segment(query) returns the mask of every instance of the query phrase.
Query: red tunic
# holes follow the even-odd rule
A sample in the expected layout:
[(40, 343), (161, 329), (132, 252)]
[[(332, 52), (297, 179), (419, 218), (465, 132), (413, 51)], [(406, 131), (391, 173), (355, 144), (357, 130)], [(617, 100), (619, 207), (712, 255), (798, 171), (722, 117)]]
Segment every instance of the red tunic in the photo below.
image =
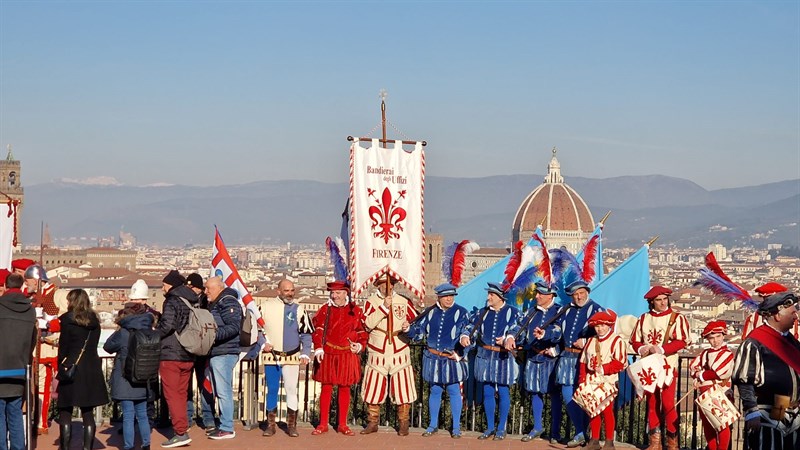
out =
[(361, 355), (350, 352), (350, 342), (361, 344), (363, 350), (366, 346), (368, 336), (364, 324), (364, 315), (362, 309), (353, 302), (341, 307), (337, 307), (330, 304), (323, 305), (314, 317), (313, 322), (315, 328), (312, 338), (315, 349), (322, 349), (324, 353), (322, 363), (315, 362), (313, 378), (320, 383), (342, 385), (351, 385), (360, 381), (361, 375)]

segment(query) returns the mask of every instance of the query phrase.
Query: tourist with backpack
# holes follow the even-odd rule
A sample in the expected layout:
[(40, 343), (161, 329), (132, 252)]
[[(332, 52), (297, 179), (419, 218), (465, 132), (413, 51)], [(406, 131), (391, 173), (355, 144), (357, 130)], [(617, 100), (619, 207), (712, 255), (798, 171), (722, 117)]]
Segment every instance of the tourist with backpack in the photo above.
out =
[(107, 353), (116, 354), (110, 381), (112, 399), (119, 402), (122, 410), (123, 434), (123, 449), (128, 450), (134, 448), (134, 438), (135, 420), (139, 423), (139, 433), (141, 440), (142, 450), (150, 450), (150, 436), (151, 430), (147, 414), (147, 402), (152, 399), (154, 388), (152, 384), (157, 381), (160, 351), (158, 346), (154, 348), (141, 342), (147, 339), (138, 339), (140, 335), (153, 334), (157, 343), (159, 339), (158, 335), (152, 328), (154, 321), (154, 316), (150, 314), (146, 306), (139, 303), (128, 303), (118, 314), (116, 322), (120, 327), (106, 341), (103, 348)]
[[(205, 355), (201, 356), (196, 356), (194, 367), (194, 378), (190, 377), (188, 392), (187, 413), (191, 424), (195, 415), (195, 404), (193, 380), (196, 381), (196, 385), (200, 395), (200, 404), (201, 426), (205, 429), (207, 434), (217, 428), (214, 417), (214, 394), (204, 388), (204, 382), (209, 361), (209, 356)], [(186, 278), (186, 284), (198, 297), (197, 307), (208, 310), (209, 307), (202, 276), (197, 273), (191, 273)]]
[(212, 373), (213, 390), (219, 406), (220, 424), (218, 429), (206, 433), (210, 439), (230, 439), (236, 436), (233, 427), (233, 374), (235, 365), (238, 361), (239, 347), (239, 336), (243, 317), (242, 310), (237, 291), (232, 288), (226, 288), (220, 277), (212, 277), (206, 283), (206, 292), (208, 296), (210, 310), (218, 326), (215, 341), (210, 353), (210, 365)]
[(178, 340), (178, 333), (183, 331), (189, 321), (192, 305), (197, 303), (197, 296), (190, 288), (185, 285), (185, 278), (176, 270), (172, 270), (164, 277), (162, 288), (165, 294), (161, 317), (156, 328), (161, 338), (161, 357), (159, 371), (161, 377), (164, 397), (166, 401), (174, 432), (174, 436), (161, 444), (165, 449), (187, 445), (192, 441), (187, 432), (189, 426), (187, 412), (187, 389), (194, 365), (195, 355), (189, 352)]

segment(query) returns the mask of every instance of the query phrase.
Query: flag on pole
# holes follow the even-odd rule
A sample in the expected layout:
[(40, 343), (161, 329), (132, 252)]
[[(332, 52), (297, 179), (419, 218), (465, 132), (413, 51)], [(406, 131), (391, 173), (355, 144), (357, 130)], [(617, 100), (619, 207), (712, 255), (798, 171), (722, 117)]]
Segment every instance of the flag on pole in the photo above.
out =
[(259, 327), (263, 328), (265, 323), (252, 297), (241, 278), (225, 246), (218, 229), (215, 224), (215, 236), (212, 254), (212, 275), (221, 277), (225, 286), (235, 289), (239, 295), (239, 299), (245, 308), (251, 311), (256, 318)]
[(590, 297), (596, 302), (605, 308), (614, 310), (619, 317), (630, 315), (638, 318), (642, 314), (647, 311), (647, 303), (644, 299), (644, 295), (650, 288), (649, 263), (649, 246), (644, 245), (604, 278), (592, 286)]
[(0, 268), (12, 270), (11, 264), (12, 258), (12, 251), (16, 244), (17, 237), (15, 228), (16, 222), (17, 207), (19, 202), (15, 200), (10, 200), (0, 204)]

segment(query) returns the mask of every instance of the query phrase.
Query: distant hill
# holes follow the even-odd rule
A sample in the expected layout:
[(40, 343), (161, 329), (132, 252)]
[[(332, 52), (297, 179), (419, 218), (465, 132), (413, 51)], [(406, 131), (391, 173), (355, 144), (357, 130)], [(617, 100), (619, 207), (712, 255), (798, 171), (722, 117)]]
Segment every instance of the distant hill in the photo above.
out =
[[(115, 236), (122, 227), (144, 243), (174, 245), (211, 243), (213, 236), (213, 224), (218, 224), (228, 244), (265, 243), (321, 243), (326, 235), (338, 232), (347, 189), (347, 184), (297, 180), (286, 180), (211, 187), (173, 186), (145, 187), (85, 185), (69, 183), (49, 183), (26, 187), (26, 200), (23, 214), (22, 239), (27, 244), (38, 242), (40, 221), (47, 222), (54, 238)], [(597, 221), (608, 210), (614, 211), (605, 230), (606, 245), (637, 245), (655, 235), (661, 235), (660, 242), (682, 246), (704, 246), (711, 242), (736, 243), (780, 242), (789, 245), (800, 245), (800, 180), (791, 180), (749, 187), (709, 191), (688, 180), (658, 175), (595, 179), (575, 177), (566, 180), (589, 204)], [(469, 238), (487, 245), (507, 245), (511, 234), (511, 224), (519, 204), (544, 178), (539, 175), (510, 175), (479, 178), (427, 177), (426, 182), (426, 228), (451, 240)], [(727, 227), (726, 231), (708, 231), (717, 224)], [(762, 240), (750, 236), (759, 234), (770, 237)]]

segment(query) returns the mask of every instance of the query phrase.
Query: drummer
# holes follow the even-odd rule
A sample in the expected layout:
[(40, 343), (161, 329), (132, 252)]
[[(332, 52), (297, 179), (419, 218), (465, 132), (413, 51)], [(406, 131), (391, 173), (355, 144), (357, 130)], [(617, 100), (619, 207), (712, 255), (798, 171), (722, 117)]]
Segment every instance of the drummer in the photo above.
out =
[[(725, 335), (727, 331), (726, 323), (722, 321), (712, 321), (707, 324), (702, 333), (702, 337), (708, 341), (710, 348), (705, 349), (696, 357), (692, 361), (689, 366), (691, 375), (701, 394), (716, 385), (721, 386), (725, 391), (730, 400), (734, 400), (730, 380), (733, 370), (734, 355), (725, 343)], [(709, 450), (727, 450), (730, 442), (730, 426), (718, 432), (704, 415), (701, 416), (703, 427)]]
[(668, 450), (678, 450), (678, 416), (675, 406), (675, 398), (677, 379), (678, 356), (677, 352), (685, 348), (689, 340), (689, 324), (686, 317), (671, 309), (670, 300), (671, 290), (666, 287), (655, 285), (644, 296), (648, 303), (649, 311), (641, 315), (635, 326), (630, 339), (633, 348), (642, 358), (654, 354), (660, 354), (666, 356), (668, 365), (667, 370), (672, 370), (673, 374), (671, 382), (652, 393), (646, 393), (648, 416), (648, 432), (649, 444), (646, 450), (662, 450), (661, 425), (664, 421), (667, 434), (664, 447)]
[[(596, 331), (596, 336), (589, 338), (584, 347), (580, 357), (579, 374), (579, 386), (586, 383), (597, 384), (603, 384), (613, 388), (613, 392), (617, 392), (618, 373), (627, 367), (626, 344), (614, 331), (617, 316), (615, 312), (611, 309), (595, 313), (589, 318), (588, 323)], [(615, 448), (613, 441), (615, 430), (614, 402), (616, 394), (602, 411), (586, 411), (591, 417), (589, 424), (591, 437), (585, 450), (601, 450), (599, 439), (600, 435), (601, 415), (605, 423), (605, 443), (602, 449), (607, 450)]]

